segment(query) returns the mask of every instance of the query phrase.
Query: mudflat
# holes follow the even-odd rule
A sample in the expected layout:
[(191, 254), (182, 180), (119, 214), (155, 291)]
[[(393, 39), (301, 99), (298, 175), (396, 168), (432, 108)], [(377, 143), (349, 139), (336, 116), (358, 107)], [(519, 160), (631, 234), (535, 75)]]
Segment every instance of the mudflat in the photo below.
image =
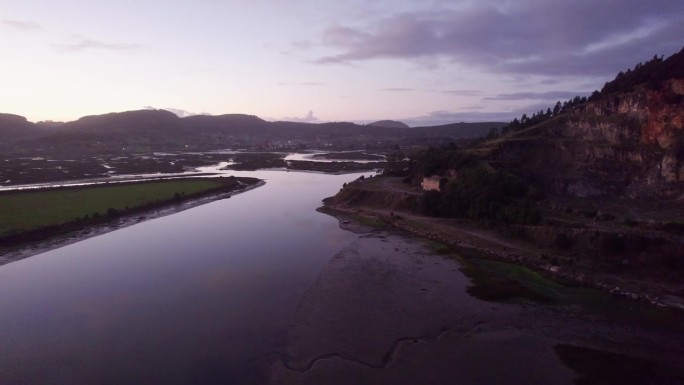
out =
[[(568, 346), (572, 349), (592, 349), (629, 360), (644, 360), (649, 371), (630, 375), (636, 379), (641, 375), (668, 379), (684, 377), (679, 368), (684, 367), (684, 335), (679, 331), (664, 331), (641, 326), (637, 323), (622, 322), (578, 304), (553, 305), (523, 299), (501, 302), (484, 301), (469, 295), (467, 289), (473, 282), (460, 271), (462, 266), (457, 260), (437, 253), (428, 243), (402, 233), (374, 230), (343, 220), (341, 225), (360, 232), (368, 231), (334, 257), (302, 297), (289, 333), (285, 351), (271, 353), (271, 384), (414, 384), (418, 383), (501, 384), (537, 383), (552, 384), (569, 384), (585, 375), (575, 366), (570, 365), (560, 353)], [(619, 370), (608, 366), (597, 375), (634, 384), (620, 376)]]

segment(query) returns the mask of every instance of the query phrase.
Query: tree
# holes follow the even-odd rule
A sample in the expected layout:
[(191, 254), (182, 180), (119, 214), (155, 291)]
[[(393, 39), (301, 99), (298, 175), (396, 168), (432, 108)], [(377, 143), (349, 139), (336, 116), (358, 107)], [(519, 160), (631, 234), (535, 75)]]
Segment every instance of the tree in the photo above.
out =
[(497, 138), (499, 135), (499, 131), (496, 127), (492, 127), (489, 131), (489, 132), (485, 138), (486, 139), (488, 140)]
[(387, 175), (398, 176), (404, 176), (406, 167), (408, 166), (406, 159), (406, 155), (400, 151), (396, 151), (387, 155), (387, 164), (383, 173), (383, 174)]

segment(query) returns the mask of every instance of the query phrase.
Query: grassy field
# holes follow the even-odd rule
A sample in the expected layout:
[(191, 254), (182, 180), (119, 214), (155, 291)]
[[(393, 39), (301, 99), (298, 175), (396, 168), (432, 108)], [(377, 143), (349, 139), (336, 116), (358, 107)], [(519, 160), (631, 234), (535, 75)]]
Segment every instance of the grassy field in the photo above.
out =
[(236, 184), (236, 181), (213, 179), (194, 179), (190, 180), (174, 180), (75, 188), (65, 188), (37, 191), (15, 192), (0, 194), (0, 237), (60, 224), (76, 220), (111, 215), (115, 213), (166, 201), (171, 201), (178, 198), (221, 188), (230, 184)]

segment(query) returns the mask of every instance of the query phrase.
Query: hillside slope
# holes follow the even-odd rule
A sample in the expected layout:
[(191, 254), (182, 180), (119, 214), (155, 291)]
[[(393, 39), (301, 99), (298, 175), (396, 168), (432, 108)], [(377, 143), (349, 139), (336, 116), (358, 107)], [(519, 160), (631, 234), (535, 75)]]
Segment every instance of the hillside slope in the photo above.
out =
[[(298, 148), (307, 147), (319, 147), (362, 148), (366, 146), (384, 146), (388, 148), (401, 144), (413, 145), (416, 141), (429, 142), (435, 140), (441, 142), (464, 138), (474, 138), (485, 135), (490, 129), (501, 127), (505, 123), (461, 123), (439, 126), (411, 128), (407, 126), (363, 125), (347, 122), (306, 123), (281, 121), (269, 122), (252, 115), (232, 114), (214, 116), (204, 115), (181, 118), (166, 110), (138, 110), (83, 117), (74, 121), (49, 126), (31, 123), (21, 116), (0, 114), (0, 145), (26, 152), (37, 151), (75, 150), (93, 152), (108, 152), (129, 149), (144, 151), (184, 149), (263, 148), (294, 146)], [(17, 147), (16, 143), (23, 140), (21, 146)]]
[[(617, 77), (615, 81), (607, 83), (602, 92), (593, 96), (588, 102), (575, 106), (569, 111), (534, 125), (481, 144), (475, 151), (485, 156), (493, 166), (506, 168), (536, 182), (555, 193), (580, 197), (599, 196), (622, 196), (632, 198), (684, 198), (684, 100), (684, 78), (677, 64), (684, 60), (684, 50), (663, 61), (657, 60), (659, 70), (671, 69), (671, 74), (658, 72), (656, 76), (648, 76), (654, 66), (644, 65)], [(631, 79), (648, 80), (642, 83), (624, 80), (627, 76)]]

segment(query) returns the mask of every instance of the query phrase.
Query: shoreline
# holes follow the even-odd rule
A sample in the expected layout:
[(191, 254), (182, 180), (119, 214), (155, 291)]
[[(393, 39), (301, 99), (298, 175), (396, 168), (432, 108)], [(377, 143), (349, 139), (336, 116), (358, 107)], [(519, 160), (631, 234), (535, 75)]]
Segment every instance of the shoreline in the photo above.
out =
[[(523, 377), (527, 383), (570, 383), (581, 375), (596, 379), (619, 378), (625, 364), (633, 362), (651, 362), (652, 356), (660, 366), (664, 352), (679, 352), (681, 333), (667, 329), (652, 333), (653, 324), (642, 324), (644, 313), (639, 310), (627, 317), (612, 306), (594, 308), (583, 298), (550, 304), (543, 299), (513, 295), (507, 298), (486, 298), (473, 292), (471, 288), (499, 285), (500, 281), (480, 283), (466, 272), (462, 259), (447, 255), (432, 242), (396, 226), (379, 226), (379, 219), (358, 216), (354, 210), (333, 212), (325, 207), (316, 210), (338, 219), (340, 228), (360, 235), (330, 260), (302, 295), (288, 330), (285, 345), (256, 358), (255, 362), (266, 368), (271, 384), (430, 383), (449, 383), (455, 378), (462, 378), (464, 383), (516, 383)], [(581, 359), (561, 354), (566, 349), (591, 357), (586, 365)], [(682, 364), (674, 360), (665, 367), (679, 368)], [(620, 300), (615, 305), (622, 310), (624, 305), (632, 305)], [(519, 357), (532, 357), (522, 365)], [(618, 361), (614, 366), (604, 364)]]
[(684, 299), (668, 292), (664, 286), (645, 291), (641, 282), (631, 282), (622, 277), (599, 271), (579, 272), (560, 266), (553, 265), (526, 255), (534, 252), (518, 242), (495, 236), (489, 236), (451, 226), (448, 236), (441, 233), (434, 227), (421, 226), (404, 217), (405, 213), (400, 212), (387, 214), (382, 211), (363, 207), (352, 207), (325, 203), (316, 210), (332, 216), (340, 221), (340, 226), (344, 229), (360, 226), (373, 226), (373, 224), (365, 224), (364, 220), (404, 231), (419, 238), (442, 243), (459, 254), (470, 254), (475, 253), (478, 257), (525, 267), (564, 285), (592, 288), (622, 298), (658, 307), (679, 311), (684, 310)]
[(107, 221), (103, 223), (87, 224), (80, 229), (69, 231), (65, 233), (53, 235), (37, 241), (30, 241), (13, 246), (0, 246), (0, 266), (40, 254), (91, 238), (146, 221), (174, 214), (209, 203), (253, 190), (266, 184), (262, 179), (257, 182), (231, 191), (215, 191), (180, 202), (169, 201), (158, 206), (138, 209)]

